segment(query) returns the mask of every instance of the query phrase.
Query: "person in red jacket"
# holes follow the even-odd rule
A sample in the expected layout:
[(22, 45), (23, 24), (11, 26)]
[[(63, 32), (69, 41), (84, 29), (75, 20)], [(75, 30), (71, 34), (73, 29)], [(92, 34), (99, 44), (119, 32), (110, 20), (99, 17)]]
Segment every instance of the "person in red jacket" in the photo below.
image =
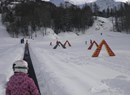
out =
[(40, 95), (38, 90), (32, 78), (29, 77), (27, 73), (28, 73), (28, 65), (26, 61), (22, 60), (17, 60), (19, 61), (14, 62), (13, 67), (14, 75), (11, 76), (7, 84), (6, 91), (6, 95)]

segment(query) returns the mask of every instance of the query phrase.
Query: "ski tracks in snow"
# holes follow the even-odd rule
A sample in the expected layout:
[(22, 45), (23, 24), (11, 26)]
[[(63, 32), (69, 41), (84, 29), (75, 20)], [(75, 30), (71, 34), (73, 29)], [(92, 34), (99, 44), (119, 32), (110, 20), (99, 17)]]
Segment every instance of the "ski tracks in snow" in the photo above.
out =
[[(111, 86), (107, 82), (110, 77), (113, 77), (114, 80), (115, 76), (120, 76), (120, 73), (107, 67), (104, 65), (100, 64), (94, 63), (94, 60), (90, 58), (87, 58), (91, 60), (84, 60), (86, 61), (86, 64), (74, 63), (76, 62), (80, 62), (80, 58), (75, 61), (76, 57), (77, 58), (82, 56), (75, 53), (67, 53), (67, 52), (63, 50), (62, 52), (60, 51), (54, 51), (41, 48), (37, 48), (37, 49), (33, 47), (32, 52), (34, 52), (35, 55), (38, 61), (42, 60), (44, 62), (38, 62), (41, 63), (45, 70), (44, 77), (47, 77), (43, 79), (48, 83), (45, 84), (49, 86), (45, 89), (50, 91), (47, 91), (51, 93), (48, 94), (47, 92), (43, 95), (60, 95), (58, 94), (67, 95), (107, 95), (123, 95), (120, 90), (115, 89), (111, 88)], [(57, 89), (52, 88), (55, 84), (55, 88), (61, 89), (60, 90), (59, 92)], [(85, 63), (84, 61), (81, 61), (81, 63)], [(51, 83), (48, 82), (50, 79)], [(46, 74), (47, 76), (45, 76), (45, 72)], [(111, 74), (112, 72), (113, 74), (113, 75)], [(72, 85), (69, 84), (71, 83)], [(41, 72), (40, 74), (42, 74)], [(49, 75), (47, 75), (48, 73)], [(80, 91), (79, 89), (80, 87)], [(89, 64), (90, 63), (92, 64)], [(104, 72), (105, 71), (107, 72)], [(65, 91), (67, 92), (64, 92)]]

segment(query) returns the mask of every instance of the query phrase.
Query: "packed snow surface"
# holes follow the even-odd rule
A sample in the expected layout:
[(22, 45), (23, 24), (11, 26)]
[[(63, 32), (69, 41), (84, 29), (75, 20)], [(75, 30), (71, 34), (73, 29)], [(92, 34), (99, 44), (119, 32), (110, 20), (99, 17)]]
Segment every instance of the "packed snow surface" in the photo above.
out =
[[(121, 33), (112, 32), (112, 25), (108, 19), (98, 18), (98, 21), (88, 30), (87, 30), (85, 34), (81, 34), (78, 36), (73, 33), (68, 33), (56, 35), (52, 36), (53, 32), (49, 38), (49, 35), (39, 40), (39, 38), (35, 38), (32, 40), (28, 38), (30, 53), (31, 57), (36, 74), (38, 81), (40, 87), (41, 95), (130, 95), (130, 35)], [(2, 37), (0, 40), (0, 95), (5, 95), (5, 91), (6, 83), (9, 79), (9, 78), (13, 73), (12, 69), (12, 65), (15, 60), (23, 58), (24, 49), (24, 45), (20, 44), (20, 38), (16, 39), (8, 37), (4, 38)], [(91, 50), (87, 50), (90, 45), (90, 40), (94, 40), (99, 44), (104, 38), (116, 56), (110, 57), (107, 52), (104, 45), (101, 51), (99, 57), (91, 57), (96, 48), (96, 45), (93, 46)], [(66, 45), (66, 50), (59, 46), (55, 49), (52, 48), (55, 46), (57, 40), (61, 41), (64, 44), (67, 39), (70, 42), (71, 46)], [(49, 43), (52, 42), (52, 45)]]

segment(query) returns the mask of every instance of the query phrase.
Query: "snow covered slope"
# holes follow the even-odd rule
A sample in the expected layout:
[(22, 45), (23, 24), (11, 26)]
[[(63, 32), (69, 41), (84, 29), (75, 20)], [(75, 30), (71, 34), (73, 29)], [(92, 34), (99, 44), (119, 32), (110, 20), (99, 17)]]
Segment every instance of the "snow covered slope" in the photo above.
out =
[(89, 28), (86, 32), (87, 33), (93, 33), (93, 34), (98, 32), (99, 33), (109, 32), (113, 30), (113, 25), (111, 21), (110, 22), (110, 18), (107, 19), (102, 17), (97, 17), (97, 20), (95, 20), (93, 26)]
[(94, 1), (96, 0), (50, 0), (50, 2), (51, 2), (58, 6), (62, 3), (63, 5), (65, 1), (72, 3), (71, 4), (77, 5), (81, 6), (79, 5), (84, 5), (85, 3), (89, 3)]
[[(54, 34), (52, 30), (48, 30), (52, 34), (48, 34), (46, 38), (40, 39), (29, 40), (30, 51), (31, 57), (36, 74), (41, 91), (41, 95), (130, 95), (130, 39), (130, 34), (124, 34), (113, 32), (111, 31), (112, 25), (109, 19), (101, 18), (99, 17), (98, 19), (90, 29), (86, 31), (86, 33), (78, 36), (73, 33), (68, 33), (57, 35)], [(19, 44), (19, 39), (6, 38), (4, 39), (0, 39), (0, 95), (5, 95), (5, 84), (12, 73), (12, 65), (15, 60), (22, 58), (24, 49), (24, 45)], [(103, 47), (99, 56), (99, 57), (95, 58), (91, 57), (97, 46), (93, 46), (91, 50), (87, 50), (90, 45), (90, 39), (95, 41), (99, 44), (104, 38), (108, 44), (115, 54), (117, 56), (110, 57), (107, 53), (104, 46)], [(64, 49), (60, 46), (55, 49), (53, 49), (57, 40), (61, 41), (63, 44), (67, 40), (70, 42), (71, 46), (70, 48), (67, 44), (66, 49)], [(52, 46), (49, 46), (50, 42), (52, 42)], [(99, 33), (103, 33), (102, 35)], [(87, 44), (85, 43), (87, 40)]]
[[(61, 46), (56, 49), (52, 49), (55, 45), (56, 40), (52, 39), (53, 44), (49, 47), (50, 40), (45, 42), (41, 41), (30, 41), (30, 50), (32, 61), (34, 65), (36, 72), (41, 91), (42, 95), (129, 95), (130, 93), (129, 88), (130, 90), (130, 75), (129, 77), (130, 71), (130, 62), (129, 64), (130, 58), (130, 45), (127, 43), (130, 43), (130, 35), (118, 33), (111, 32), (109, 29), (111, 29), (111, 25), (112, 25), (109, 20), (109, 19), (102, 18), (98, 18), (98, 20), (91, 29), (91, 33), (90, 31), (88, 32), (84, 35), (77, 36), (72, 33), (67, 34), (63, 35), (59, 35), (59, 39), (63, 44), (67, 39), (71, 43), (72, 47), (66, 46), (68, 47), (64, 50)], [(109, 57), (106, 50), (105, 51), (105, 47), (103, 47), (99, 57), (95, 58), (91, 57), (96, 48), (95, 46), (91, 49), (93, 50), (88, 50), (90, 43), (89, 44), (90, 39), (92, 40), (96, 40), (98, 44), (104, 39), (106, 40), (109, 45), (116, 55), (117, 56), (111, 57)], [(103, 26), (102, 28), (101, 25), (99, 30), (96, 30), (96, 25), (101, 22), (104, 21)], [(101, 32), (103, 32), (103, 35), (100, 35)], [(89, 43), (85, 44), (85, 42), (86, 41)]]
[(110, 8), (115, 8), (116, 7), (118, 9), (121, 3), (122, 2), (117, 2), (114, 0), (98, 0), (92, 3), (96, 3), (99, 7), (99, 8), (102, 12), (102, 10), (107, 10), (107, 8), (112, 9)]
[[(117, 2), (114, 0), (50, 0), (50, 2), (51, 2), (58, 6), (62, 3), (63, 5), (65, 1), (70, 2), (72, 4), (80, 6), (83, 6), (85, 3), (92, 4), (96, 3), (99, 7), (99, 8), (102, 12), (102, 10), (107, 10), (108, 7), (110, 9), (115, 7), (119, 8), (119, 7), (121, 3), (121, 1), (116, 0), (119, 2)], [(123, 2), (123, 1), (122, 0), (122, 2)]]

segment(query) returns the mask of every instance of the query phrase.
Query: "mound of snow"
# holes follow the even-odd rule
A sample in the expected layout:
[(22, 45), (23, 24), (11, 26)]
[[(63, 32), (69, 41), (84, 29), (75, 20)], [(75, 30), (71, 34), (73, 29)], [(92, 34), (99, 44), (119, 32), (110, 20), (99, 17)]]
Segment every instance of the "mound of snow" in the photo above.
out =
[(42, 39), (46, 40), (50, 40), (59, 38), (57, 34), (55, 33), (54, 32), (51, 28), (47, 28), (46, 30), (44, 29), (42, 29), (38, 31), (35, 33), (33, 33), (33, 39), (41, 40)]
[(59, 37), (51, 28), (47, 28), (46, 33), (46, 34), (45, 38), (48, 39), (58, 39)]

